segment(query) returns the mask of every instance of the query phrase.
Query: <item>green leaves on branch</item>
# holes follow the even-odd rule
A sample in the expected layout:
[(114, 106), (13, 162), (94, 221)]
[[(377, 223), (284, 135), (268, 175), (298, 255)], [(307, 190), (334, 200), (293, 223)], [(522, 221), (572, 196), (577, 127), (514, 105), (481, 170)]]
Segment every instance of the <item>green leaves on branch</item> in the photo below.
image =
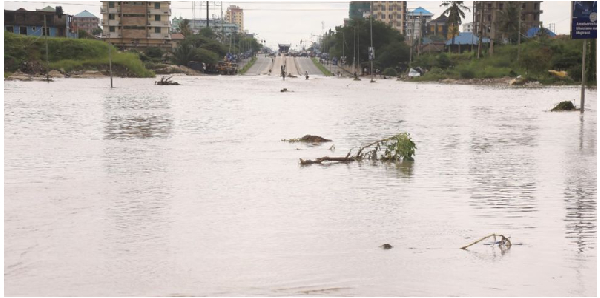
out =
[(401, 161), (399, 160), (413, 161), (415, 153), (416, 145), (411, 139), (409, 133), (401, 133), (389, 138), (377, 141), (359, 149), (355, 159), (366, 159), (386, 161)]

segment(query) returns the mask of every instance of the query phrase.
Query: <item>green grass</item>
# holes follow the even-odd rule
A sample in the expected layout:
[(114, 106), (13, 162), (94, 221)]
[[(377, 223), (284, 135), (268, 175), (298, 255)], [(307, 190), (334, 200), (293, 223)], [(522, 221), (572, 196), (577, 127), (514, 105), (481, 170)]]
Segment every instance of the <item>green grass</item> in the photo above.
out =
[(257, 59), (256, 57), (252, 57), (250, 61), (240, 70), (240, 74), (242, 74), (242, 75), (254, 65)]
[(9, 75), (12, 75), (12, 72), (4, 72), (4, 77), (5, 79), (11, 76)]
[[(65, 71), (80, 70), (104, 70), (108, 69), (108, 44), (102, 41), (86, 39), (48, 38), (48, 57), (50, 69), (64, 69)], [(17, 35), (5, 32), (4, 43), (5, 41), (5, 72), (10, 72), (15, 71), (22, 62), (44, 62), (46, 53), (44, 39), (39, 37)], [(138, 54), (127, 52), (119, 52), (111, 45), (113, 69), (133, 77), (155, 77), (154, 73), (145, 67)]]
[(333, 74), (320, 63), (317, 58), (313, 57), (311, 57), (311, 59), (313, 62), (322, 73), (326, 76), (333, 76)]

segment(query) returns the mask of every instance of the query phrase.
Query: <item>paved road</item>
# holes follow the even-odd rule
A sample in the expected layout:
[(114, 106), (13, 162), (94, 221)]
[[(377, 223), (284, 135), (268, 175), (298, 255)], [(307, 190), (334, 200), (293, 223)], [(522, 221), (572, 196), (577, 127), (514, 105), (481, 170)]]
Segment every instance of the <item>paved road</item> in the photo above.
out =
[(256, 57), (258, 58), (254, 64), (244, 75), (256, 75), (267, 74), (269, 68), (271, 64), (271, 58), (269, 57), (264, 57), (264, 55), (260, 55)]
[(309, 75), (323, 75), (323, 73), (317, 68), (309, 57), (296, 57), (296, 62), (297, 60), (300, 70), (300, 72), (303, 74), (307, 71)]

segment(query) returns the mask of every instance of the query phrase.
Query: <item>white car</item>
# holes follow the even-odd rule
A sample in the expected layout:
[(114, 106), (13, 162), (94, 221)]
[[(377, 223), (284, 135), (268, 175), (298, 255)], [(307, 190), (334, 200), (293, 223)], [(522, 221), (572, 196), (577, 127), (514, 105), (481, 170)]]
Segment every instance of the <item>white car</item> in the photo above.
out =
[(418, 71), (412, 68), (411, 68), (408, 74), (409, 77), (417, 77), (421, 76), (421, 73)]

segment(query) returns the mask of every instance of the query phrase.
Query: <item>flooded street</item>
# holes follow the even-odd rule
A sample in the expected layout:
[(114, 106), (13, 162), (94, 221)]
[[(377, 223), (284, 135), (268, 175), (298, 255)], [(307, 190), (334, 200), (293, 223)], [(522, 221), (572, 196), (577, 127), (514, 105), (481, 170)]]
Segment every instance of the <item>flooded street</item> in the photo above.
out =
[[(154, 86), (154, 79), (115, 79), (115, 89), (110, 89), (109, 79), (62, 79), (53, 83), (4, 81), (5, 201), (4, 294), (10, 296), (397, 296), (597, 296), (597, 121), (596, 90), (588, 91), (585, 114), (548, 112), (559, 101), (579, 99), (579, 87), (509, 88), (404, 83), (393, 80), (364, 81), (319, 77), (311, 80), (256, 76), (216, 77), (173, 77), (181, 86)], [(414, 163), (360, 163), (299, 166), (299, 159), (346, 155), (350, 149), (401, 132), (409, 132), (417, 146)], [(459, 248), (493, 232), (510, 236), (514, 246), (506, 252), (480, 243), (466, 251)], [(319, 135), (334, 141), (318, 146), (281, 142), (308, 134)], [(394, 246), (389, 251), (378, 247), (386, 242)]]

